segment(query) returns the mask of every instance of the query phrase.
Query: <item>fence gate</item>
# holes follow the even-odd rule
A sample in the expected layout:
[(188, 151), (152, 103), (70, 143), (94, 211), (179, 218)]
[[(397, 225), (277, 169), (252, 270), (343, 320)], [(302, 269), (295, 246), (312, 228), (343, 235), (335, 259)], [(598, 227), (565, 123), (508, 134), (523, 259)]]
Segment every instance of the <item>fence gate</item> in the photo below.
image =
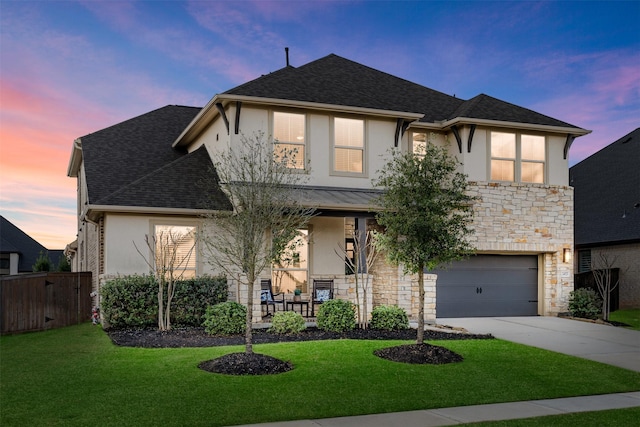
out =
[(52, 329), (88, 321), (91, 315), (91, 299), (90, 295), (92, 283), (90, 272), (69, 273), (44, 272), (0, 277), (0, 334)]

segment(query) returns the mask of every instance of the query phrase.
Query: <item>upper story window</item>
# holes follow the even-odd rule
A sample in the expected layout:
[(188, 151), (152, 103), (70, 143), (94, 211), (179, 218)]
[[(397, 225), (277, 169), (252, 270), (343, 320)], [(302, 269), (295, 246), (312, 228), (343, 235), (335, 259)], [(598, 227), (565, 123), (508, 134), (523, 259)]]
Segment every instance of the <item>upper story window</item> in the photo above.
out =
[(426, 154), (427, 134), (423, 132), (413, 132), (411, 135), (411, 142), (410, 151), (414, 154), (422, 157)]
[(491, 132), (491, 180), (498, 181), (512, 181), (535, 183), (544, 183), (545, 177), (545, 160), (546, 156), (545, 143), (545, 137), (541, 136), (499, 132)]
[(343, 118), (336, 117), (334, 120), (334, 155), (333, 168), (335, 172), (351, 173), (358, 174), (364, 174), (364, 153), (365, 149), (364, 132), (364, 120)]
[(305, 169), (305, 115), (301, 114), (281, 112), (274, 112), (273, 125), (274, 151), (274, 155), (279, 159), (286, 162), (287, 166), (293, 169)]

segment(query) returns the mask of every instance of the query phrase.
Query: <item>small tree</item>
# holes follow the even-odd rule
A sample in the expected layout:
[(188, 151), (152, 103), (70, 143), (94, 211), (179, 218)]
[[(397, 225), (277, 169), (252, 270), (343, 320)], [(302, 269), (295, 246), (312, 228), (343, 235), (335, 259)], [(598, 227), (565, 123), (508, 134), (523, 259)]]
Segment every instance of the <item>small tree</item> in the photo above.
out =
[[(356, 312), (359, 326), (362, 330), (367, 328), (368, 316), (367, 298), (370, 285), (370, 278), (369, 274), (375, 263), (379, 252), (374, 243), (374, 235), (372, 231), (367, 231), (360, 233), (357, 229), (350, 234), (353, 241), (353, 250), (348, 249), (343, 243), (338, 243), (338, 248), (334, 250), (338, 257), (345, 261), (348, 271), (354, 274), (355, 283), (356, 305)], [(354, 256), (349, 256), (351, 251)], [(362, 294), (359, 292), (362, 288)]]
[(52, 263), (49, 257), (47, 252), (46, 254), (42, 251), (40, 251), (38, 258), (37, 258), (35, 263), (32, 267), (33, 272), (37, 272), (50, 271)]
[(408, 153), (392, 152), (392, 157), (380, 173), (374, 184), (385, 191), (378, 199), (379, 209), (376, 219), (385, 231), (376, 234), (377, 245), (386, 252), (387, 259), (394, 265), (402, 264), (406, 273), (418, 274), (419, 305), (417, 337), (417, 344), (422, 344), (424, 340), (424, 270), (430, 271), (448, 262), (462, 258), (471, 253), (472, 249), (466, 238), (473, 232), (469, 229), (473, 213), (472, 206), (473, 198), (466, 194), (467, 180), (464, 174), (457, 172), (458, 161), (448, 156), (446, 150), (429, 143), (426, 147), (424, 157)]
[(70, 272), (71, 270), (71, 266), (66, 256), (62, 255), (59, 259), (58, 265), (57, 267), (57, 271), (62, 272)]
[(605, 252), (600, 252), (598, 257), (599, 261), (598, 266), (592, 265), (592, 273), (602, 300), (602, 312), (603, 320), (608, 321), (609, 319), (611, 303), (610, 304), (611, 293), (619, 284), (619, 275), (614, 283), (613, 278), (612, 269), (618, 258), (614, 256), (611, 259)]
[[(191, 259), (194, 254), (195, 246), (195, 237), (193, 233), (183, 233), (170, 228), (160, 231), (154, 236), (145, 235), (145, 242), (151, 254), (149, 258), (143, 254), (134, 242), (134, 246), (149, 267), (151, 274), (155, 277), (158, 284), (158, 328), (162, 331), (171, 330), (171, 323), (170, 319), (172, 302), (175, 292), (175, 283), (182, 278)], [(184, 242), (190, 242), (186, 248)]]
[(243, 135), (238, 143), (217, 154), (211, 179), (219, 181), (232, 206), (232, 211), (215, 213), (208, 216), (206, 224), (211, 230), (202, 234), (211, 264), (231, 277), (241, 273), (240, 284), (246, 287), (248, 296), (245, 341), (245, 353), (253, 354), (252, 341), (253, 303), (254, 284), (263, 270), (269, 268), (285, 251), (300, 229), (305, 227), (315, 210), (302, 205), (298, 189), (307, 176), (289, 167), (296, 162), (297, 151), (274, 146), (273, 141), (264, 137), (264, 133), (256, 133), (250, 138)]

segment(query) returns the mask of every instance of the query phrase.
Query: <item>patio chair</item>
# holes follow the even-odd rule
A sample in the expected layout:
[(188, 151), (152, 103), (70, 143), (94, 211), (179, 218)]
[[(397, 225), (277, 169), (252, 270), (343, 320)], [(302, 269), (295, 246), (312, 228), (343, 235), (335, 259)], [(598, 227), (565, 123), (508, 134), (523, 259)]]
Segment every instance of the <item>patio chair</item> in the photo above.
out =
[(312, 317), (316, 316), (315, 315), (315, 304), (321, 304), (326, 301), (333, 299), (333, 286), (334, 282), (333, 279), (313, 279), (313, 289), (311, 305), (312, 305)]
[[(273, 308), (275, 314), (276, 308), (276, 304), (281, 304), (284, 311), (284, 294), (280, 293), (274, 294), (273, 292), (271, 279), (261, 279), (261, 289), (260, 294), (261, 306), (266, 306), (266, 314), (269, 315), (270, 313), (270, 307), (274, 307)], [(283, 296), (278, 299), (275, 298), (281, 295)]]

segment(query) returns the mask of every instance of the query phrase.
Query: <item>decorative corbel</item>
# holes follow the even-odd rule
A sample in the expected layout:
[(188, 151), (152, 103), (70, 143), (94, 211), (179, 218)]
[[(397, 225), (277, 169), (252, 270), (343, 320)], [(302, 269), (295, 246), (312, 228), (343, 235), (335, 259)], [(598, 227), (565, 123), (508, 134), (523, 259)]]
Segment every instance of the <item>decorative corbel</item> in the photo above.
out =
[(468, 137), (467, 146), (467, 152), (470, 153), (471, 153), (472, 142), (476, 126), (475, 124), (471, 124), (470, 127), (470, 132)]
[(571, 134), (567, 134), (567, 136), (564, 148), (563, 154), (564, 156), (563, 157), (566, 161), (568, 154), (569, 150), (576, 137), (576, 136)]
[(459, 148), (459, 152), (462, 153), (462, 142), (457, 125), (453, 125), (451, 128), (452, 131), (455, 137)]
[(215, 105), (221, 116), (225, 124), (227, 131), (228, 135), (229, 133), (229, 126), (230, 128), (229, 122), (227, 117), (226, 112), (222, 104), (222, 103), (219, 102), (215, 104)]
[(236, 105), (235, 124), (235, 134), (237, 135), (239, 132), (240, 119), (240, 115), (242, 104), (242, 102), (240, 101), (236, 101)]

